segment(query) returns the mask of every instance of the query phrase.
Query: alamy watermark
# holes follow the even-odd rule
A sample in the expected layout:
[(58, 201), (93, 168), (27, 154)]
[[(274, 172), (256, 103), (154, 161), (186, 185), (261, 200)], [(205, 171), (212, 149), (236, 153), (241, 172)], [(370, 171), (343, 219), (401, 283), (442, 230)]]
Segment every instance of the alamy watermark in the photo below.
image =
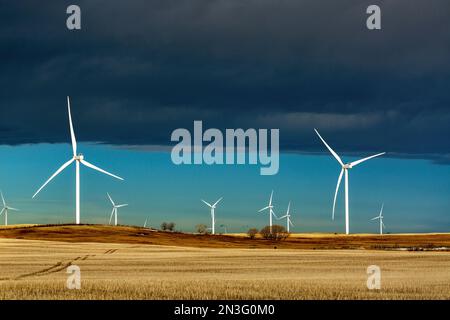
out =
[(367, 281), (367, 288), (370, 290), (380, 290), (381, 288), (381, 270), (379, 266), (375, 265), (372, 265), (367, 268), (367, 274), (369, 275)]
[(71, 265), (67, 268), (67, 272), (69, 275), (66, 284), (68, 289), (70, 290), (74, 290), (75, 289), (80, 290), (81, 288), (81, 274), (80, 267), (76, 265)]
[(67, 29), (72, 30), (80, 30), (81, 28), (81, 10), (79, 6), (77, 5), (71, 5), (67, 7), (66, 12), (69, 15), (66, 20), (66, 25)]
[[(261, 166), (260, 171), (260, 175), (276, 175), (279, 170), (279, 129), (248, 129), (244, 131), (243, 129), (225, 129), (225, 139), (221, 130), (214, 128), (210, 128), (203, 132), (203, 125), (202, 121), (194, 121), (194, 127), (193, 138), (189, 129), (179, 128), (173, 131), (171, 137), (171, 142), (179, 142), (173, 148), (171, 154), (172, 162), (177, 165), (186, 164), (204, 164), (211, 165), (215, 164), (219, 165), (248, 164)], [(208, 144), (204, 147), (202, 142), (208, 142)]]
[(369, 16), (366, 21), (366, 23), (367, 29), (372, 30), (380, 30), (381, 28), (381, 9), (379, 6), (375, 5), (371, 5), (367, 8), (366, 13), (370, 15)]

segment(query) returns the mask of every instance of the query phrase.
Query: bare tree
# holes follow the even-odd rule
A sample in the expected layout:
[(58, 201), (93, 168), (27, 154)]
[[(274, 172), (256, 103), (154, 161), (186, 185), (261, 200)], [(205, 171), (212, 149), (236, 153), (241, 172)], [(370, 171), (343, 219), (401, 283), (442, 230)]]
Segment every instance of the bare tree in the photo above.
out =
[(207, 230), (207, 226), (203, 224), (199, 224), (195, 226), (197, 233), (204, 234), (206, 234), (208, 229)]
[(252, 228), (248, 230), (247, 233), (247, 234), (250, 239), (254, 239), (258, 233), (258, 229), (254, 228)]
[(172, 231), (173, 232), (175, 228), (175, 223), (173, 222), (169, 222), (167, 225), (167, 229), (168, 231)]
[(284, 226), (277, 225), (273, 225), (272, 228), (272, 233), (270, 230), (270, 226), (265, 226), (260, 232), (261, 236), (265, 239), (276, 240), (282, 240), (286, 239), (289, 235)]

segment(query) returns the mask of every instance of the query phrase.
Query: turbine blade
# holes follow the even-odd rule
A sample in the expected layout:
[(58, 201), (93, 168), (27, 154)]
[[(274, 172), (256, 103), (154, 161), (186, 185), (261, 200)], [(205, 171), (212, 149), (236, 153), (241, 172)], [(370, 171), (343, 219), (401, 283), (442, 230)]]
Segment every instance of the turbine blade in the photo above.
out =
[(115, 209), (114, 207), (112, 210), (112, 211), (109, 222), (110, 225), (112, 220), (112, 219)]
[(259, 210), (258, 212), (261, 212), (270, 208), (270, 206), (266, 206), (268, 207), (265, 207)]
[(107, 193), (107, 195), (110, 201), (113, 205), (114, 207), (115, 205), (115, 204), (109, 193)]
[(342, 166), (344, 166), (344, 164), (340, 157), (339, 156), (326, 142), (322, 137), (317, 130), (318, 129), (314, 129), (316, 133), (319, 137), (330, 152), (341, 165)]
[(381, 208), (379, 216), (382, 217), (382, 215), (384, 207), (384, 203), (383, 203)]
[(290, 206), (291, 202), (289, 202), (286, 214), (286, 216), (288, 216), (290, 212)]
[(381, 153), (374, 155), (371, 156), (360, 160), (355, 161), (350, 163), (351, 166), (353, 167), (361, 163), (371, 159), (385, 154), (385, 152), (384, 152), (382, 153)]
[(7, 208), (3, 208), (0, 213), (0, 216), (3, 214), (6, 209)]
[(71, 160), (62, 165), (41, 187), (33, 196), (32, 198), (35, 198), (38, 193), (52, 180), (59, 174), (67, 167), (75, 161), (76, 160), (72, 159)]
[(278, 220), (280, 220), (277, 216), (273, 210), (271, 210), (271, 214)]
[(128, 206), (128, 204), (123, 204), (115, 206), (116, 208), (120, 208)]
[(292, 223), (290, 219), (289, 220), (289, 224), (294, 227), (294, 224)]
[(16, 211), (20, 211), (21, 210), (11, 207), (7, 207), (8, 210)]
[(223, 198), (222, 196), (220, 199), (216, 201), (213, 205), (215, 207)]
[(1, 196), (4, 208), (6, 205), (6, 204), (2, 191), (0, 191)]
[(203, 200), (201, 200), (201, 201), (210, 207), (211, 207), (213, 206), (209, 203)]
[(382, 224), (383, 228), (387, 228), (386, 227), (383, 221)]
[(272, 190), (270, 198), (269, 205), (270, 207), (272, 204), (273, 194), (273, 190)]
[(70, 128), (71, 138), (73, 151), (73, 155), (76, 156), (77, 154), (77, 143), (74, 131), (72, 119), (71, 112), (70, 103), (70, 99), (68, 95), (67, 99), (68, 107), (68, 111)]
[(280, 217), (277, 219), (280, 220), (289, 216), (287, 215)]
[(371, 221), (374, 220), (380, 219), (380, 217), (378, 216), (373, 218), (372, 217)]
[(106, 171), (97, 167), (94, 165), (84, 160), (80, 160), (81, 163), (86, 166), (92, 169), (100, 172), (115, 178), (123, 181), (124, 179), (120, 177)]
[(333, 220), (334, 220), (335, 210), (336, 203), (338, 191), (339, 191), (340, 186), (342, 179), (342, 177), (344, 173), (344, 169), (341, 169), (340, 175), (339, 175), (335, 192), (334, 200), (333, 204), (332, 219)]

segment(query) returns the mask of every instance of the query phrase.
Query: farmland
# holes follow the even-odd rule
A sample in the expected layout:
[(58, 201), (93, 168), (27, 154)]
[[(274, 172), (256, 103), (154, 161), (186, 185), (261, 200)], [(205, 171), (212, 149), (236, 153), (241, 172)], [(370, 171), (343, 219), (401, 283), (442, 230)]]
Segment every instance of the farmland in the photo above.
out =
[[(0, 230), (0, 299), (450, 299), (450, 251), (412, 251), (391, 249), (387, 250), (361, 249), (361, 246), (369, 246), (374, 236), (352, 236), (356, 249), (341, 249), (343, 245), (350, 246), (350, 242), (341, 244), (343, 236), (336, 236), (338, 249), (329, 249), (330, 243), (320, 249), (310, 240), (309, 248), (298, 245), (307, 235), (295, 236), (286, 242), (261, 244), (266, 240), (251, 240), (238, 236), (205, 237), (154, 232), (131, 227), (75, 226), (13, 228)], [(378, 265), (382, 272), (382, 290), (368, 290), (366, 286), (367, 277), (366, 270), (369, 265)], [(81, 290), (67, 290), (67, 266), (78, 265), (81, 271)], [(427, 243), (425, 239), (405, 241), (395, 237), (395, 242), (385, 242), (388, 247), (395, 244), (400, 246), (411, 247)], [(434, 242), (428, 241), (428, 248), (446, 245), (449, 237), (444, 235), (428, 235)], [(307, 238), (319, 241), (325, 236), (315, 235)], [(202, 239), (195, 243), (194, 238)]]

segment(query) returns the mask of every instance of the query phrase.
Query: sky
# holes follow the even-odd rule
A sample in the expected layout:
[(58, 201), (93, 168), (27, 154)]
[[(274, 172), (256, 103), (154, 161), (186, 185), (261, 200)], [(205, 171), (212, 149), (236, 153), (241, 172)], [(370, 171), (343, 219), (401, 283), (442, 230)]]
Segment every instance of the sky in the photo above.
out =
[[(249, 226), (263, 227), (268, 216), (256, 212), (266, 204), (273, 188), (277, 214), (281, 214), (292, 200), (294, 231), (314, 232), (343, 232), (343, 195), (339, 194), (336, 220), (331, 222), (331, 207), (340, 167), (313, 132), (315, 127), (343, 158), (350, 160), (385, 151), (386, 155), (363, 164), (350, 171), (350, 198), (351, 232), (377, 232), (377, 224), (369, 221), (385, 202), (385, 222), (388, 232), (418, 232), (447, 231), (450, 224), (450, 139), (450, 63), (450, 31), (447, 14), (450, 8), (448, 1), (376, 1), (382, 11), (382, 30), (370, 31), (366, 28), (366, 8), (373, 2), (350, 0), (337, 1), (243, 0), (137, 1), (77, 1), (82, 13), (81, 30), (72, 32), (66, 28), (66, 7), (74, 2), (41, 3), (37, 7), (32, 1), (0, 2), (0, 184), (10, 204), (23, 210), (9, 217), (10, 223), (49, 223), (74, 221), (74, 167), (69, 168), (32, 201), (31, 196), (50, 175), (70, 157), (66, 96), (71, 95), (73, 119), (81, 150), (89, 161), (126, 178), (122, 183), (82, 168), (82, 221), (96, 223), (107, 222), (111, 209), (105, 196), (108, 191), (117, 201), (131, 204), (120, 212), (120, 223), (141, 225), (147, 216), (155, 227), (163, 221), (174, 221), (181, 230), (192, 231), (197, 223), (209, 224), (208, 208), (200, 202), (201, 197), (208, 201), (225, 196), (217, 212), (218, 224), (226, 224), (229, 230), (242, 231)], [(170, 160), (171, 132), (178, 128), (192, 128), (194, 120), (202, 120), (206, 128), (280, 128), (280, 172), (274, 176), (260, 176), (258, 166), (240, 166), (174, 165)]]

